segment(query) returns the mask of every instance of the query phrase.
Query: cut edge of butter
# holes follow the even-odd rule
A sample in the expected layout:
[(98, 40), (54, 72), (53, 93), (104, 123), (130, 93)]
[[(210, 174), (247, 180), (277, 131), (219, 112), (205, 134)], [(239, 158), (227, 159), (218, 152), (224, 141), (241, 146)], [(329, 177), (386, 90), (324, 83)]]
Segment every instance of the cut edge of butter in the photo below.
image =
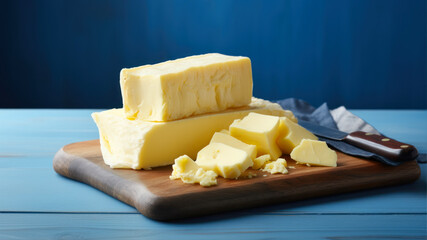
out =
[(238, 139), (233, 137), (234, 136), (229, 135), (229, 132), (225, 133), (226, 132), (216, 132), (213, 136), (210, 142), (211, 143), (212, 143), (216, 142), (225, 144), (230, 146), (236, 148), (240, 149), (246, 152), (252, 160), (256, 158), (257, 153), (257, 149), (255, 145), (246, 144)]
[(299, 145), (302, 139), (306, 139), (319, 140), (316, 136), (306, 129), (298, 124), (290, 118), (286, 117), (280, 117), (280, 122), (279, 129), (280, 133), (278, 138), (277, 143), (281, 150), (285, 154), (290, 154), (295, 147)]
[(257, 146), (257, 154), (258, 156), (266, 154), (270, 154), (271, 158), (275, 160), (281, 156), (282, 152), (277, 144), (277, 140), (279, 136), (279, 131), (280, 117), (256, 113), (251, 112), (246, 116), (242, 119), (235, 120), (229, 127), (230, 135), (236, 138), (245, 143)]

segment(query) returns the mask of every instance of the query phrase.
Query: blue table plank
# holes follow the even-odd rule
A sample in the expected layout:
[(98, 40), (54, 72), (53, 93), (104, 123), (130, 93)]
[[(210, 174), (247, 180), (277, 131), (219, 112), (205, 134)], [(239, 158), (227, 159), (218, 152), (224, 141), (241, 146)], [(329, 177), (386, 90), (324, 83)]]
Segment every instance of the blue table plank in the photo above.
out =
[(136, 209), (125, 204), (85, 184), (65, 178), (55, 173), (51, 167), (49, 168), (4, 168), (0, 169), (0, 192), (8, 194), (0, 199), (0, 212), (118, 212), (137, 213)]
[(10, 156), (15, 157), (45, 157), (50, 158), (64, 145), (74, 142), (95, 139), (99, 138), (97, 129), (90, 115), (92, 112), (100, 110), (15, 110), (0, 110), (0, 157)]
[(280, 239), (425, 239), (426, 233), (426, 220), (424, 215), (290, 215), (245, 215), (230, 213), (211, 218), (200, 218), (176, 222), (156, 222), (137, 214), (0, 214), (0, 239), (26, 239), (30, 238), (41, 239), (172, 239), (176, 240), (183, 239)]
[(52, 162), (51, 155), (44, 156), (42, 155), (38, 156), (38, 155), (27, 156), (11, 155), (1, 155), (0, 158), (0, 169), (10, 168), (21, 169), (29, 168), (30, 169), (37, 169), (41, 168), (48, 169), (52, 169)]

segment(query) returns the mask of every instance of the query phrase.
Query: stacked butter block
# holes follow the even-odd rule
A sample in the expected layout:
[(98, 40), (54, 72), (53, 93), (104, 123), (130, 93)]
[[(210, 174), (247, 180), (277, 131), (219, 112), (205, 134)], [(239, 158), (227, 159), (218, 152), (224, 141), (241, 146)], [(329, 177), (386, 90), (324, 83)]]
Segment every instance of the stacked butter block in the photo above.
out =
[(293, 114), (289, 111), (285, 111), (277, 104), (252, 97), (253, 84), (250, 58), (244, 57), (237, 57), (218, 54), (204, 54), (161, 63), (122, 70), (120, 74), (120, 84), (124, 107), (91, 114), (99, 129), (101, 149), (105, 163), (113, 168), (146, 169), (173, 164), (175, 158), (185, 154), (194, 159), (198, 152), (209, 143), (214, 133), (227, 128), (236, 119), (240, 119), (252, 112), (269, 115), (284, 116), (294, 119)]

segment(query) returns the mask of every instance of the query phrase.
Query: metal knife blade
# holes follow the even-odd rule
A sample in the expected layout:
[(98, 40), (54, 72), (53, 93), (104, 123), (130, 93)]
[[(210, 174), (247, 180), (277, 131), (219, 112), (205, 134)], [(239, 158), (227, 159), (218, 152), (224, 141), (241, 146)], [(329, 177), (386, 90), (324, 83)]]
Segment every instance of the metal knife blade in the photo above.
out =
[(334, 129), (322, 126), (321, 126), (317, 124), (302, 120), (298, 120), (298, 124), (305, 128), (314, 134), (318, 136), (327, 138), (335, 140), (344, 140), (345, 138), (348, 134), (344, 132)]

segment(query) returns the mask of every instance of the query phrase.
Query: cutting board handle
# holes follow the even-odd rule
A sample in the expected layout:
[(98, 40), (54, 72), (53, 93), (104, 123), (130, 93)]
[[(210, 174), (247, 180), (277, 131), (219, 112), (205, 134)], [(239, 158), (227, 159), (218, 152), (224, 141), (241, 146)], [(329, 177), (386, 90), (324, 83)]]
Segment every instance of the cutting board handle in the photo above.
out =
[(346, 142), (360, 148), (382, 156), (387, 158), (395, 162), (399, 163), (416, 159), (418, 155), (417, 149), (413, 146), (409, 144), (403, 143), (379, 134), (375, 134), (361, 131), (357, 131), (349, 134), (344, 140)]

